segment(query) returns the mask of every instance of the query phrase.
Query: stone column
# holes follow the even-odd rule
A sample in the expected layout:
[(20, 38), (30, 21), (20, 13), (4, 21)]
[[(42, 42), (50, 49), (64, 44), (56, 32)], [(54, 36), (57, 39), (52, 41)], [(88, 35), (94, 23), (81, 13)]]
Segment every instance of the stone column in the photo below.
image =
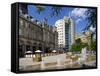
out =
[(26, 47), (25, 43), (24, 45), (23, 43), (23, 50), (22, 48), (24, 56), (25, 58)]

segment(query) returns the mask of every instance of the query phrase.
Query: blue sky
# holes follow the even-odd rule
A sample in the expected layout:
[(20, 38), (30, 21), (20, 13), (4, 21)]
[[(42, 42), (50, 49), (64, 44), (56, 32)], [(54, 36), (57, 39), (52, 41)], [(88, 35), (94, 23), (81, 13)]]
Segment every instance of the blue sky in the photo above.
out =
[(69, 16), (74, 20), (75, 24), (75, 31), (78, 35), (79, 34), (83, 31), (81, 30), (84, 29), (87, 24), (86, 15), (85, 14), (88, 9), (86, 8), (77, 8), (67, 7), (63, 7), (62, 11), (61, 12), (58, 16), (53, 16), (52, 18), (50, 14), (51, 12), (51, 6), (46, 6), (46, 10), (40, 13), (40, 14), (36, 12), (36, 7), (33, 5), (28, 5), (28, 14), (34, 18), (40, 21), (41, 23), (45, 17), (48, 18), (48, 24), (50, 25), (54, 25), (56, 21), (64, 17), (65, 16)]

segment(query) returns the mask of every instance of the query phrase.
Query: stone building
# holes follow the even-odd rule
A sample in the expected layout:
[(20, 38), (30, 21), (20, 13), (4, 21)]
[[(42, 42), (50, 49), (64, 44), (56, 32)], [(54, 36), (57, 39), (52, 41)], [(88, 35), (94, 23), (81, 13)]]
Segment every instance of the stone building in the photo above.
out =
[(76, 40), (80, 38), (82, 43), (86, 43), (89, 44), (91, 40), (91, 32), (89, 31), (85, 31), (87, 32), (83, 32), (79, 35), (76, 35), (75, 37), (75, 41)]
[(43, 54), (44, 53), (49, 53), (53, 51), (51, 50), (55, 50), (53, 49), (57, 50), (57, 46), (59, 46), (57, 44), (58, 40), (57, 42), (58, 38), (58, 34), (56, 30), (56, 27), (54, 26), (49, 26), (45, 20), (42, 22), (42, 23), (37, 20), (36, 20), (30, 16), (26, 13), (23, 14), (21, 11), (20, 9), (19, 13), (20, 11), (19, 18), (19, 53), (20, 57), (24, 57), (25, 53), (25, 52), (29, 51), (33, 51), (32, 52), (34, 55), (36, 50), (41, 50)]

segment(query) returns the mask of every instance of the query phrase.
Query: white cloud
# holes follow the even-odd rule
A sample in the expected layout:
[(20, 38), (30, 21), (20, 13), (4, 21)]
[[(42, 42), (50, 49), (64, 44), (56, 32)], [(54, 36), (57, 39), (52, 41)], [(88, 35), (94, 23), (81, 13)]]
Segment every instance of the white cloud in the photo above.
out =
[(85, 18), (87, 16), (85, 14), (88, 9), (84, 8), (76, 8), (72, 10), (71, 15), (71, 16), (82, 17), (80, 18)]
[(77, 23), (81, 21), (81, 18), (80, 18), (76, 20), (76, 24)]
[(85, 14), (88, 9), (84, 8), (76, 8), (72, 10), (69, 14), (70, 16), (75, 18), (76, 21), (75, 22), (77, 23), (81, 21), (81, 20), (86, 18), (86, 15)]

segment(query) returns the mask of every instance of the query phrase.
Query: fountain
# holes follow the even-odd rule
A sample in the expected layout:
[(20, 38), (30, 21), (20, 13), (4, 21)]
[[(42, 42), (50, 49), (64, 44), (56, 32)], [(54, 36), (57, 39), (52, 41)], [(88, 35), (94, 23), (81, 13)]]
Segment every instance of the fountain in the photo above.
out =
[(86, 54), (87, 48), (85, 46), (83, 49), (82, 47), (81, 54), (80, 61), (83, 61), (81, 62), (86, 61), (87, 57), (87, 52)]
[(41, 70), (45, 69), (44, 61), (41, 61)]
[(57, 59), (57, 65), (58, 67), (61, 66), (61, 62), (60, 59)]
[(57, 59), (57, 66), (56, 64), (57, 68), (58, 69), (64, 68), (64, 61), (60, 60), (62, 59)]
[(80, 56), (80, 58), (78, 58), (78, 63), (80, 66), (84, 66), (82, 65), (85, 64), (87, 57), (87, 48), (85, 47), (83, 48), (82, 48)]

